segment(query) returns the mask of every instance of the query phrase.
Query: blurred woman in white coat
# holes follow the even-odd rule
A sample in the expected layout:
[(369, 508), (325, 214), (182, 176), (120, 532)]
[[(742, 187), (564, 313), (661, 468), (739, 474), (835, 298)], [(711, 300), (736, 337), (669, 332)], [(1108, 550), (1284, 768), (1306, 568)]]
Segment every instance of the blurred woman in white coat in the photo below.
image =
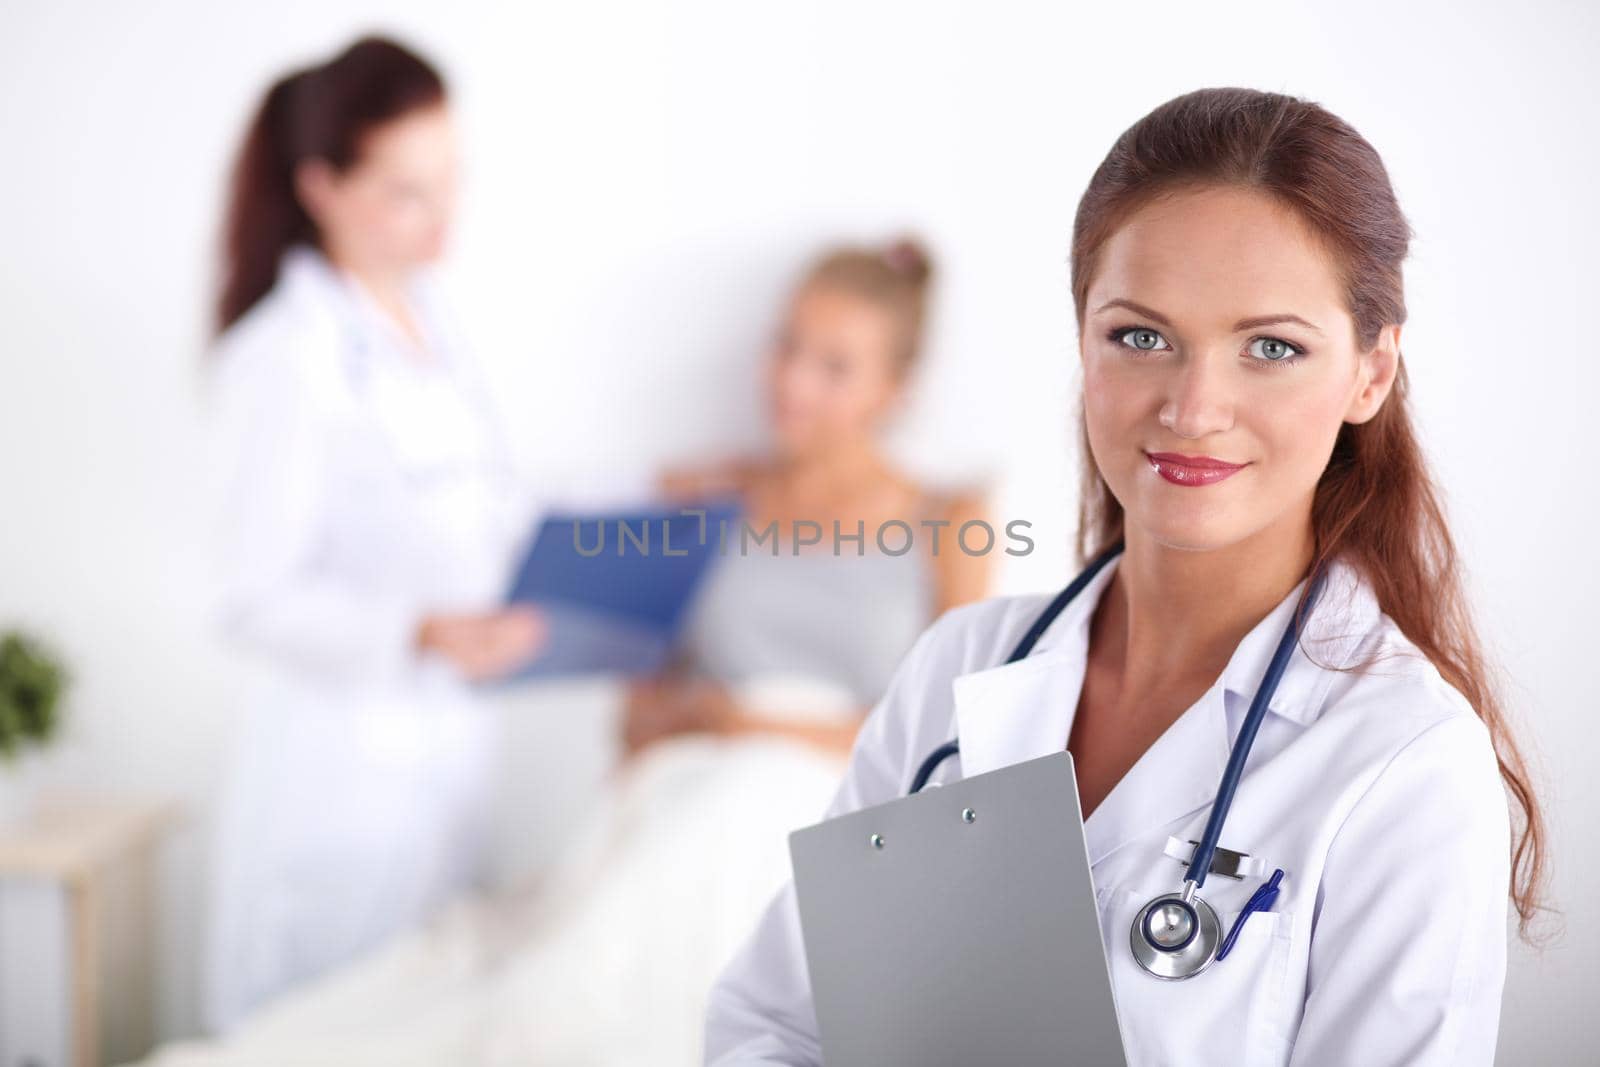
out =
[(487, 402), (425, 268), (443, 252), (455, 196), (455, 137), (440, 77), (426, 62), (392, 42), (365, 38), (326, 63), (289, 75), (271, 88), (249, 128), (233, 179), (218, 337), (211, 359), (221, 560), (218, 623), (228, 641), (255, 662), (219, 818), (206, 1001), (211, 1026), (224, 1030), (248, 1008), (417, 922), (474, 879), (485, 834), (491, 719), (468, 685), (512, 671), (536, 653), (543, 625), (531, 612), (494, 609), (526, 516)]
[[(829, 816), (903, 797), (926, 757), (954, 737), (961, 747), (933, 780), (975, 775), (1066, 749), (1073, 755), (1102, 933), (1127, 1056), (1131, 1064), (1492, 1064), (1506, 967), (1508, 895), (1525, 929), (1537, 911), (1542, 853), (1539, 808), (1466, 608), (1454, 547), (1410, 418), (1398, 338), (1406, 316), (1401, 269), (1410, 235), (1379, 156), (1355, 130), (1316, 104), (1273, 93), (1215, 88), (1170, 100), (1123, 133), (1093, 176), (1077, 210), (1071, 278), (1083, 377), (1084, 476), (1080, 549), (1085, 560), (1125, 546), (1044, 630), (1031, 656), (1004, 662), (1053, 595), (995, 598), (949, 612), (921, 636), (863, 728)], [(1189, 842), (1200, 839), (1232, 745), (1278, 641), (1322, 570), (1327, 576), (1249, 751), (1221, 843), (1251, 856), (1278, 880), (1276, 903), (1251, 915), (1260, 877), (1206, 881), (1207, 899), (1237, 938), (1227, 956), (1184, 981), (1160, 980), (1135, 961), (1130, 930), (1148, 900), (1177, 889)], [(783, 889), (711, 995), (706, 1061), (719, 1065), (824, 1063), (793, 884)]]

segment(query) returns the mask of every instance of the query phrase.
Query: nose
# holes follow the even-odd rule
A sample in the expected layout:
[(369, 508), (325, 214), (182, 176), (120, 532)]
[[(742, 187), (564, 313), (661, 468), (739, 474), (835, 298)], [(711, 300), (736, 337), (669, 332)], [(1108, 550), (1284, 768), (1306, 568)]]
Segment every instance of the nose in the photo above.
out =
[(1181, 438), (1194, 439), (1231, 429), (1234, 419), (1234, 406), (1223, 361), (1200, 355), (1182, 361), (1173, 373), (1159, 417), (1160, 424)]

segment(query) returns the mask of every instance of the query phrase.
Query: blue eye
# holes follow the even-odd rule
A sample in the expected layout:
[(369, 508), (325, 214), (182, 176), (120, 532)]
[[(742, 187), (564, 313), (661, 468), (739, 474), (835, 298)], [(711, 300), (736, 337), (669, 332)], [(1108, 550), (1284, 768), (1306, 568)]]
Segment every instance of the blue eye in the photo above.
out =
[(1270, 362), (1282, 362), (1303, 354), (1304, 350), (1295, 345), (1277, 338), (1260, 337), (1252, 340), (1247, 349), (1256, 358)]
[(1126, 327), (1113, 331), (1111, 337), (1122, 344), (1140, 351), (1155, 351), (1170, 348), (1161, 334), (1154, 330), (1142, 327)]

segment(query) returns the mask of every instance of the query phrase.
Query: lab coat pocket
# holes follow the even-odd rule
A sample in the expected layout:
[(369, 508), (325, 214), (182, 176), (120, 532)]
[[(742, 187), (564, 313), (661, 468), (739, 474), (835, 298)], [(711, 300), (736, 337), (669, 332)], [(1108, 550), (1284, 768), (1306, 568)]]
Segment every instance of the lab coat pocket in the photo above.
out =
[[(1184, 980), (1161, 980), (1144, 971), (1133, 958), (1130, 937), (1135, 917), (1150, 899), (1171, 888), (1137, 889), (1113, 887), (1097, 894), (1116, 1002), (1130, 1064), (1228, 1064), (1273, 1065), (1286, 1063), (1291, 1046), (1284, 1002), (1290, 931), (1295, 916), (1279, 910), (1253, 913), (1243, 925), (1227, 958), (1213, 962), (1204, 972)], [(1214, 901), (1223, 934), (1233, 927), (1240, 906), (1229, 907), (1225, 901)]]

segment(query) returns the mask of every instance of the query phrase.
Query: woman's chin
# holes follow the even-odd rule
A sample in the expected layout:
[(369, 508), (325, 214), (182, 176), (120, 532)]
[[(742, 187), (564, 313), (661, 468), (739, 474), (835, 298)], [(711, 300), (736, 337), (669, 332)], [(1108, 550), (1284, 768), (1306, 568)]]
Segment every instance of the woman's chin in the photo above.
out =
[(827, 441), (827, 435), (814, 426), (813, 425), (778, 426), (774, 435), (775, 452), (786, 459), (798, 460), (813, 456), (822, 451)]
[(1236, 543), (1245, 535), (1235, 522), (1222, 515), (1198, 513), (1192, 508), (1160, 510), (1152, 514), (1135, 515), (1130, 513), (1125, 516), (1125, 525), (1139, 528), (1149, 539), (1165, 548), (1181, 551), (1200, 552), (1216, 551)]

